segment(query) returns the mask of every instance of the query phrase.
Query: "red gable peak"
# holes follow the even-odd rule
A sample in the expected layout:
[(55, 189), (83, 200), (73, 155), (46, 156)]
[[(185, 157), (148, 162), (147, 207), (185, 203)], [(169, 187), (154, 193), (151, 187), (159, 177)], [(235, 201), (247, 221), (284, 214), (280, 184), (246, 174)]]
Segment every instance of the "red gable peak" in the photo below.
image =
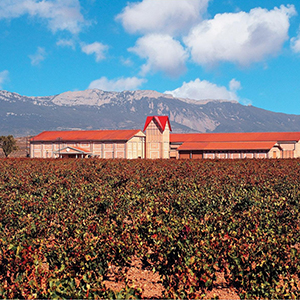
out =
[(148, 116), (146, 120), (145, 125), (143, 130), (144, 132), (152, 120), (154, 120), (158, 126), (159, 126), (162, 131), (166, 130), (165, 129), (166, 124), (168, 123), (168, 124), (170, 131), (172, 131), (168, 116)]

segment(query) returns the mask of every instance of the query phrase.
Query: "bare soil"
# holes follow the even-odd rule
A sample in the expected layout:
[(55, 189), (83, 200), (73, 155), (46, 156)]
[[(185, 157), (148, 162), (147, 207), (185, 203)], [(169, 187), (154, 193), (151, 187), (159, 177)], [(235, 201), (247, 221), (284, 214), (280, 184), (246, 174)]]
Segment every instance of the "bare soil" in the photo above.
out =
[[(114, 266), (110, 266), (110, 272), (108, 280), (104, 281), (105, 286), (115, 291), (119, 291), (125, 287), (126, 281), (130, 287), (140, 288), (142, 291), (142, 298), (151, 299), (161, 299), (163, 295), (164, 288), (161, 281), (160, 277), (158, 273), (154, 273), (150, 270), (143, 268), (142, 263), (140, 259), (134, 258), (129, 268), (120, 269)], [(199, 298), (206, 299), (213, 299), (217, 298), (227, 300), (231, 300), (240, 299), (237, 292), (234, 288), (227, 286), (223, 273), (217, 273), (217, 280), (212, 290), (206, 292), (204, 296), (199, 293)]]

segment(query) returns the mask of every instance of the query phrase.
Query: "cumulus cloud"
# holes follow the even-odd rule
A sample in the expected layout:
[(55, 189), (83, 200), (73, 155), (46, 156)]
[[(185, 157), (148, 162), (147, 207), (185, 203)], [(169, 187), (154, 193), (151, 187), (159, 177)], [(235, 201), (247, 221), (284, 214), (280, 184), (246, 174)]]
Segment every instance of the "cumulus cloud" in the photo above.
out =
[(96, 61), (99, 62), (99, 61), (104, 59), (105, 57), (105, 52), (107, 51), (108, 47), (108, 46), (98, 42), (95, 42), (91, 44), (84, 44), (84, 42), (81, 46), (82, 51), (88, 55), (95, 54), (96, 58)]
[(296, 38), (292, 38), (291, 41), (291, 47), (294, 52), (299, 53), (300, 53), (300, 37)]
[(126, 6), (122, 13), (115, 18), (120, 21), (127, 32), (132, 33), (141, 33), (143, 34), (154, 33), (175, 34), (184, 32), (201, 20), (202, 15), (206, 12), (208, 4), (210, 0), (175, 0), (144, 0), (140, 2), (131, 3)]
[(133, 61), (129, 58), (127, 58), (121, 57), (120, 59), (121, 63), (125, 66), (132, 66), (133, 65)]
[(61, 39), (57, 41), (56, 45), (58, 46), (65, 47), (69, 47), (73, 49), (74, 51), (75, 49), (75, 41), (71, 39)]
[(236, 93), (237, 90), (241, 89), (241, 85), (239, 81), (232, 79), (229, 84), (229, 90), (224, 86), (219, 86), (206, 80), (201, 80), (198, 78), (193, 81), (187, 82), (189, 83), (183, 82), (182, 86), (172, 91), (166, 91), (163, 93), (173, 95), (174, 97), (194, 99), (195, 100), (205, 100), (209, 99), (218, 100), (238, 100), (238, 97)]
[(279, 52), (283, 44), (288, 38), (289, 18), (297, 13), (293, 5), (283, 6), (269, 11), (261, 8), (254, 8), (248, 13), (244, 12), (217, 14), (213, 19), (204, 21), (194, 27), (184, 39), (185, 44), (189, 47), (193, 61), (201, 65), (207, 65), (214, 64), (220, 61), (227, 61), (236, 63), (245, 66), (262, 60), (268, 55), (274, 55)]
[(291, 46), (292, 50), (296, 53), (300, 53), (300, 29), (299, 27), (299, 32), (297, 37), (293, 37), (291, 40)]
[(241, 87), (241, 83), (235, 79), (232, 79), (229, 84), (229, 87), (230, 91), (234, 91), (234, 92), (239, 90), (243, 87)]
[(0, 72), (0, 89), (3, 89), (3, 86), (4, 82), (8, 80), (9, 72), (7, 70), (3, 70), (5, 71)]
[(143, 79), (135, 77), (122, 78), (110, 80), (105, 77), (101, 77), (101, 78), (91, 82), (88, 88), (91, 89), (95, 88), (100, 89), (106, 91), (119, 91), (130, 90), (134, 90), (138, 88), (144, 83), (146, 82), (146, 79)]
[(29, 55), (30, 61), (31, 59), (31, 64), (35, 66), (40, 64), (44, 59), (45, 61), (46, 56), (46, 52), (44, 48), (40, 47), (39, 46), (35, 54), (31, 55)]
[(186, 50), (182, 46), (179, 41), (175, 40), (169, 35), (151, 34), (152, 35), (147, 35), (137, 40), (136, 45), (128, 50), (147, 60), (146, 64), (143, 65), (141, 69), (141, 74), (144, 75), (151, 71), (155, 72), (162, 71), (172, 77), (176, 77), (185, 72), (186, 68), (185, 63), (188, 57)]
[(11, 19), (20, 17), (24, 15), (29, 15), (29, 16), (38, 18), (46, 21), (50, 30), (54, 33), (61, 30), (66, 30), (74, 34), (79, 33), (82, 29), (82, 27), (88, 24), (81, 12), (81, 8), (79, 0), (42, 0), (44, 1), (36, 0), (0, 0), (0, 19)]

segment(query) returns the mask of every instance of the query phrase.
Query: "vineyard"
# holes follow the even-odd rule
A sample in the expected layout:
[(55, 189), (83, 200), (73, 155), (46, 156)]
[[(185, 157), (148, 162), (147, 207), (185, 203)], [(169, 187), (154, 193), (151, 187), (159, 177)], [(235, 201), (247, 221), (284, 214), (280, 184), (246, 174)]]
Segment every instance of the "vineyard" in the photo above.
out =
[(223, 273), (227, 285), (235, 290), (240, 298), (300, 299), (300, 191), (299, 187), (300, 169), (300, 160), (295, 159), (279, 160), (216, 160), (212, 161), (164, 160), (100, 160), (94, 159), (64, 160), (1, 159), (0, 164), (0, 298), (144, 298), (143, 289), (133, 282), (124, 279), (123, 271), (119, 272), (117, 280), (125, 280), (125, 288), (116, 291), (105, 284), (113, 267), (118, 270), (127, 270), (134, 260), (140, 260), (143, 269), (159, 276), (163, 289), (162, 298), (202, 298), (216, 284), (217, 274)]

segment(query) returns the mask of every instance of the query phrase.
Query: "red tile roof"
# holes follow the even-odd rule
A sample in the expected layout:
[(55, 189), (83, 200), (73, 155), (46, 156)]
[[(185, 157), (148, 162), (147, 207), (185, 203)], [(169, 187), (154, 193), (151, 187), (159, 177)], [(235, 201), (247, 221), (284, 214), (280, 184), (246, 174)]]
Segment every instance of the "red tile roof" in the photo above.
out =
[(94, 130), (92, 131), (45, 131), (32, 138), (31, 141), (126, 141), (130, 139), (141, 131), (139, 130)]
[(269, 141), (300, 141), (300, 132), (253, 132), (251, 133), (199, 133), (177, 134), (170, 134), (170, 143), (191, 142), (234, 142)]
[(233, 150), (269, 150), (276, 144), (275, 140), (270, 142), (186, 142), (177, 148), (179, 150)]
[(148, 116), (146, 120), (145, 125), (143, 131), (145, 131), (151, 121), (154, 120), (160, 128), (163, 132), (167, 123), (169, 123), (168, 124), (170, 131), (172, 131), (168, 116)]

